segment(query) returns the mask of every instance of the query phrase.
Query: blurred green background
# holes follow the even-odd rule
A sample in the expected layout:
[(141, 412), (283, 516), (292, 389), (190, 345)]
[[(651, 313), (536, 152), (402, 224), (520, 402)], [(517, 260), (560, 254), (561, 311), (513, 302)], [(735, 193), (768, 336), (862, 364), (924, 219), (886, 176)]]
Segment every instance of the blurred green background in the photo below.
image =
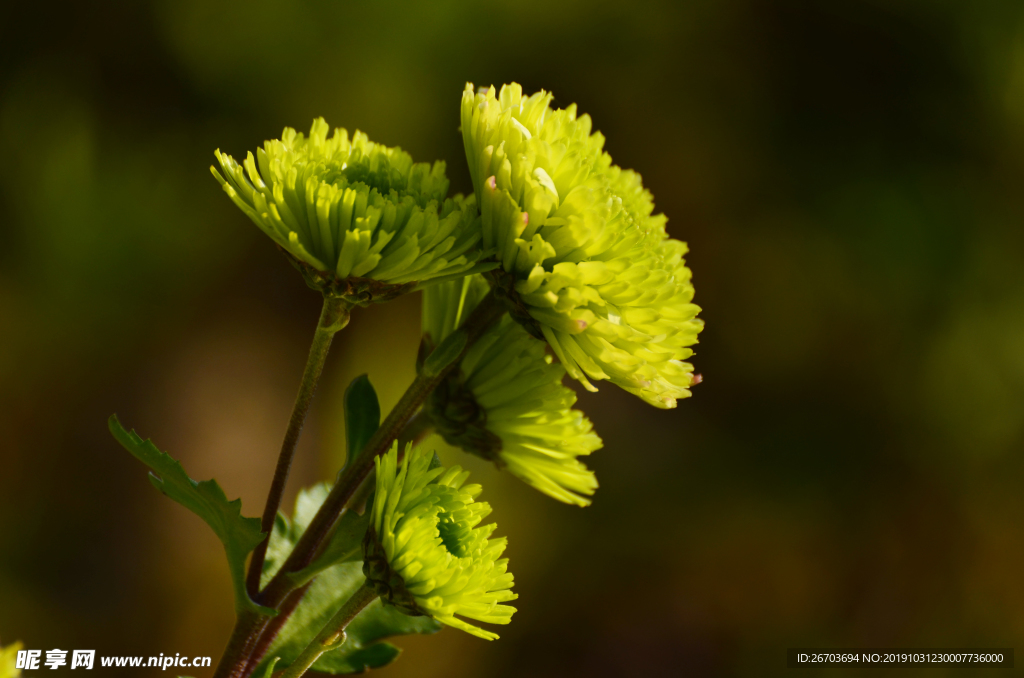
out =
[[(579, 398), (607, 445), (590, 459), (603, 485), (589, 510), (562, 506), (452, 450), (443, 456), (476, 469), (509, 547), (521, 611), (495, 644), (452, 631), (397, 641), (408, 650), (384, 677), (783, 676), (786, 646), (1018, 646), (1024, 629), (1024, 5), (1016, 0), (782, 0), (433, 2), (111, 0), (101, 3), (9, 3), (0, 26), (0, 638), (36, 648), (96, 648), (100, 654), (220, 654), (232, 623), (229, 583), (219, 543), (199, 520), (153, 491), (142, 468), (105, 431), (111, 411), (176, 456), (196, 478), (216, 477), (249, 515), (259, 515), (319, 309), (317, 297), (208, 175), (215, 147), (239, 156), (291, 126), (306, 130), (315, 115), (409, 151), (418, 160), (446, 159), (455, 192), (471, 190), (457, 128), (462, 85), (517, 81), (590, 113), (617, 163), (641, 171), (675, 237), (689, 241), (697, 296), (707, 323), (694, 363), (706, 379), (676, 411), (658, 411), (610, 386)], [(389, 408), (412, 377), (419, 322), (416, 296), (358, 312), (335, 346), (299, 451), (291, 489), (331, 476), (344, 456), (341, 395), (350, 378), (367, 371)]]

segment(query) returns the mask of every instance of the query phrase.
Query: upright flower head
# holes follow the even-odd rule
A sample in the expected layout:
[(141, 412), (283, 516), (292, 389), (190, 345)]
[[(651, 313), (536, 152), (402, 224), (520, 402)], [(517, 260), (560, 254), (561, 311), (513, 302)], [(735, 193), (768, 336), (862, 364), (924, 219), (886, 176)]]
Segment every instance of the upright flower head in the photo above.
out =
[(483, 489), (478, 485), (464, 485), (469, 473), (457, 467), (430, 469), (431, 455), (420, 449), (409, 448), (399, 468), (396, 443), (388, 453), (376, 459), (376, 489), (370, 524), (364, 543), (364, 573), (384, 602), (413, 615), (428, 615), (446, 624), (488, 640), (497, 639), (498, 635), (466, 622), (455, 615), (487, 623), (508, 624), (516, 609), (503, 603), (518, 598), (511, 590), (514, 578), (507, 570), (507, 559), (500, 558), (506, 546), (506, 539), (489, 539), (497, 525), (478, 525), (492, 510), (487, 503), (474, 501)]
[(392, 298), (421, 284), (472, 271), (480, 255), (478, 215), (473, 199), (446, 199), (449, 184), (442, 164), (413, 163), (411, 157), (399, 148), (390, 148), (371, 142), (359, 131), (350, 139), (345, 129), (336, 129), (328, 138), (328, 124), (321, 117), (314, 121), (308, 137), (287, 127), (279, 140), (270, 140), (240, 165), (231, 156), (215, 151), (221, 170), (210, 168), (231, 199), (288, 255), (314, 289), (360, 304)]
[[(597, 487), (596, 477), (578, 458), (600, 448), (603, 444), (582, 412), (572, 409), (577, 395), (561, 383), (566, 370), (546, 355), (544, 342), (531, 336), (507, 314), (472, 345), (460, 364), (432, 394), (425, 407), (438, 432), (451, 444), (492, 461), (539, 490), (563, 502), (586, 506)], [(458, 281), (446, 282), (424, 291), (423, 330), (436, 346), (457, 328), (490, 289), (483, 277), (476, 275)]]
[(695, 317), (700, 309), (694, 304), (690, 270), (684, 265), (685, 244), (667, 237), (664, 215), (653, 215), (653, 200), (634, 171), (618, 169), (603, 150), (604, 137), (591, 131), (590, 117), (576, 115), (576, 108), (551, 109), (551, 94), (544, 91), (525, 97), (517, 84), (477, 91), (468, 83), (462, 101), (462, 128), (464, 144), (482, 216), (483, 247), (496, 249), (501, 266), (488, 274), (505, 297), (514, 318), (536, 337), (546, 339), (569, 374), (594, 391), (589, 379), (608, 380), (661, 408), (675, 407), (677, 399), (689, 396), (694, 379), (692, 366), (686, 361), (704, 323)]

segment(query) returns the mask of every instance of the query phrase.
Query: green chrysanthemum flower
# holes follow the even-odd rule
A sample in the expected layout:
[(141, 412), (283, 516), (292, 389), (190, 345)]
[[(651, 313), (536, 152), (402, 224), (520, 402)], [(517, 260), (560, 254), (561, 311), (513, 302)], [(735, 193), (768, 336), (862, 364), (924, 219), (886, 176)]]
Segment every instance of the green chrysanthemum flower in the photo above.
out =
[(356, 132), (350, 141), (347, 131), (339, 128), (328, 138), (329, 127), (322, 117), (314, 121), (308, 137), (286, 127), (280, 140), (267, 141), (254, 155), (250, 152), (242, 165), (218, 150), (215, 154), (223, 172), (210, 168), (233, 201), (288, 255), (314, 289), (361, 304), (389, 299), (423, 284), (478, 270), (480, 232), (478, 212), (473, 199), (446, 199), (449, 184), (442, 164), (413, 163), (411, 157), (399, 148), (389, 148), (369, 141), (365, 134)]
[[(593, 432), (591, 423), (580, 411), (572, 409), (577, 395), (561, 383), (566, 370), (546, 355), (544, 342), (533, 338), (507, 314), (471, 346), (460, 365), (431, 395), (425, 407), (440, 434), (451, 444), (496, 463), (539, 490), (563, 502), (585, 506), (598, 485), (594, 474), (578, 458), (602, 447), (601, 439)], [(457, 328), (490, 289), (483, 277), (477, 275), (426, 289), (423, 302), (423, 329), (435, 346)]]
[(535, 336), (546, 339), (570, 375), (595, 391), (587, 377), (597, 380), (607, 379), (657, 407), (674, 408), (677, 399), (689, 396), (694, 379), (692, 366), (686, 362), (703, 324), (694, 305), (690, 270), (684, 265), (685, 243), (667, 237), (664, 215), (653, 215), (653, 200), (636, 173), (616, 167), (603, 149), (604, 137), (592, 132), (589, 116), (576, 116), (575, 104), (565, 109), (550, 109), (551, 95), (543, 91), (525, 98), (519, 85), (505, 85), (497, 96), (494, 87), (475, 93), (471, 84), (465, 88), (462, 105), (462, 129), (466, 153), (482, 215), (483, 247), (496, 249), (502, 267), (488, 274), (505, 295), (514, 317)]
[(0, 646), (0, 678), (17, 678), (22, 675), (21, 669), (17, 668), (17, 653), (24, 648), (21, 642), (16, 642), (5, 647)]
[(488, 503), (475, 501), (482, 488), (478, 484), (464, 485), (469, 474), (457, 466), (430, 468), (432, 455), (418, 448), (408, 448), (400, 468), (398, 462), (398, 447), (396, 442), (388, 453), (376, 459), (376, 488), (370, 526), (364, 541), (364, 573), (383, 601), (413, 615), (428, 615), (446, 624), (488, 640), (497, 639), (498, 635), (461, 620), (456, 615), (487, 623), (508, 624), (516, 609), (503, 603), (518, 598), (511, 590), (514, 576), (507, 571), (507, 559), (500, 557), (506, 547), (507, 539), (489, 539), (497, 525), (478, 525), (492, 511)]

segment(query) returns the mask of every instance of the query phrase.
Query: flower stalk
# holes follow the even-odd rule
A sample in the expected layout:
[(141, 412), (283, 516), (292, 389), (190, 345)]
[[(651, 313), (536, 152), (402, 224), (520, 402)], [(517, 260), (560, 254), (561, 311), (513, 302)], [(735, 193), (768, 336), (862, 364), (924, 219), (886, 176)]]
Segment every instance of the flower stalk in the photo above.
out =
[[(415, 422), (422, 419), (424, 427), (430, 422), (424, 417), (416, 417), (424, 402), (443, 381), (475, 341), (505, 313), (505, 309), (495, 297), (489, 294), (481, 302), (460, 329), (465, 341), (460, 352), (452, 356), (452, 361), (435, 372), (419, 374), (360, 453), (346, 464), (337, 482), (283, 565), (262, 590), (253, 597), (263, 606), (280, 609), (281, 604), (296, 588), (288, 575), (301, 570), (312, 562), (343, 509), (352, 502), (374, 467), (374, 459), (388, 450), (394, 441), (403, 436), (415, 437), (423, 433)], [(258, 647), (266, 647), (272, 639), (260, 637), (273, 630), (268, 617), (248, 616), (239, 619), (215, 678), (241, 678), (252, 663), (250, 659)]]
[(291, 615), (302, 601), (312, 582), (310, 582), (295, 590), (287, 596), (280, 607), (278, 615), (268, 621), (265, 627), (255, 643), (252, 650), (245, 654), (249, 657), (241, 672), (241, 676), (251, 676), (256, 670), (269, 648), (289, 619)]
[(268, 536), (255, 550), (250, 562), (247, 578), (247, 588), (249, 595), (254, 597), (258, 594), (263, 565), (275, 518), (280, 507), (287, 480), (300, 434), (326, 360), (334, 335), (348, 324), (352, 306), (340, 298), (325, 296), (322, 309), (296, 399), (285, 435), (261, 521), (261, 528)]
[(281, 678), (298, 678), (306, 673), (321, 655), (341, 645), (345, 640), (345, 629), (352, 620), (368, 605), (375, 600), (378, 596), (372, 585), (367, 582), (362, 585), (347, 601), (317, 635), (307, 646), (293, 664), (284, 671)]
[(303, 569), (310, 563), (335, 522), (374, 466), (374, 459), (388, 450), (433, 391), (456, 366), (469, 347), (505, 312), (493, 295), (488, 295), (478, 306), (460, 329), (466, 339), (463, 348), (448, 364), (433, 372), (419, 374), (360, 453), (347, 464), (335, 485), (285, 563), (259, 596), (260, 603), (274, 608), (291, 589), (287, 574)]

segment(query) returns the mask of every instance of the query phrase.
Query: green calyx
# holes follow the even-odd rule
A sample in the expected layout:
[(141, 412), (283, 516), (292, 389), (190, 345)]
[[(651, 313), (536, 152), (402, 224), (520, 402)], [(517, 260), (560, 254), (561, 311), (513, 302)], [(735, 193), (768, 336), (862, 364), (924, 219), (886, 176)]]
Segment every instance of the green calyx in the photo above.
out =
[(502, 302), (511, 317), (515, 320), (532, 336), (545, 342), (542, 326), (531, 316), (529, 306), (523, 302), (516, 288), (517, 278), (499, 267), (484, 274), (492, 286), (498, 299)]
[(487, 429), (487, 411), (478, 404), (471, 389), (467, 388), (461, 370), (454, 370), (432, 393), (425, 405), (427, 413), (434, 425), (436, 431), (450, 444), (495, 463), (501, 468), (505, 465), (501, 458), (502, 442), (501, 437)]
[(290, 128), (239, 163), (219, 150), (215, 153), (219, 166), (210, 169), (234, 203), (287, 254), (312, 288), (360, 306), (390, 299), (427, 283), (491, 267), (478, 262), (481, 258), (479, 217), (474, 198), (446, 198), (449, 185), (442, 163), (414, 163), (406, 152), (371, 142), (364, 133), (356, 132), (351, 139), (344, 129), (335, 129), (330, 137), (327, 123), (320, 117), (313, 124), (308, 137)]
[(325, 297), (343, 300), (354, 305), (363, 305), (388, 301), (414, 290), (418, 282), (411, 282), (403, 284), (388, 284), (369, 278), (350, 276), (346, 278), (339, 278), (333, 274), (322, 271), (297, 258), (282, 247), (277, 246), (299, 272), (309, 287), (324, 294)]
[(407, 447), (404, 461), (399, 465), (397, 442), (387, 454), (376, 458), (376, 488), (370, 526), (364, 545), (364, 574), (384, 601), (410, 614), (427, 615), (441, 622), (488, 640), (497, 639), (498, 635), (467, 622), (464, 618), (489, 623), (508, 624), (516, 608), (504, 604), (518, 597), (511, 590), (514, 576), (506, 571), (508, 560), (500, 557), (506, 547), (506, 539), (489, 539), (496, 526), (479, 524), (491, 511), (489, 504), (475, 501), (482, 488), (478, 485), (465, 485), (469, 474), (460, 468), (431, 467), (432, 454), (418, 448)]
[(424, 616), (428, 615), (416, 603), (416, 599), (407, 589), (401, 576), (391, 568), (387, 555), (378, 539), (376, 532), (372, 526), (366, 532), (363, 544), (364, 559), (363, 564), (363, 573), (366, 578), (373, 586), (374, 590), (384, 603), (391, 605), (410, 616)]
[(483, 247), (496, 250), (502, 274), (491, 273), (496, 289), (502, 290), (514, 317), (534, 336), (542, 335), (570, 376), (596, 391), (590, 380), (607, 380), (659, 407), (669, 408), (688, 395), (694, 381), (692, 365), (686, 362), (703, 326), (694, 303), (690, 271), (684, 263), (685, 244), (667, 237), (664, 215), (653, 215), (653, 200), (636, 173), (616, 167), (603, 149), (604, 137), (592, 131), (590, 117), (577, 114), (575, 105), (553, 110), (549, 92), (525, 96), (517, 84), (476, 91), (468, 84), (463, 96), (462, 127), (465, 149), (480, 208)]

